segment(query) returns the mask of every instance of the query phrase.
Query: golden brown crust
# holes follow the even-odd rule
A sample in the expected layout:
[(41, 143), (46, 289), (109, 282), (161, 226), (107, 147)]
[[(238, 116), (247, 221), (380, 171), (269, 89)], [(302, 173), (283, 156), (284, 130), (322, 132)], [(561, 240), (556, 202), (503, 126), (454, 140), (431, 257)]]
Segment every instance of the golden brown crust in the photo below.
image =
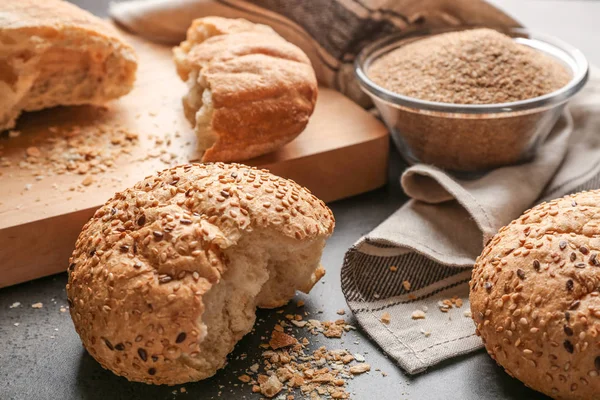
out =
[[(116, 195), (100, 208), (82, 230), (70, 261), (67, 291), (71, 314), (77, 331), (89, 353), (106, 368), (131, 380), (162, 384), (182, 383), (207, 377), (205, 371), (200, 373), (189, 360), (198, 356), (198, 350), (206, 335), (199, 321), (205, 311), (203, 298), (227, 271), (228, 261), (222, 254), (253, 230), (277, 231), (287, 240), (312, 242), (328, 237), (333, 232), (334, 220), (332, 213), (320, 200), (292, 181), (277, 177), (265, 171), (240, 165), (239, 164), (192, 164), (165, 170)], [(323, 273), (319, 268), (314, 274)]]
[(88, 12), (66, 1), (60, 0), (3, 0), (0, 6), (2, 12), (0, 16), (0, 30), (27, 30), (33, 34), (44, 36), (44, 33), (59, 32), (69, 28), (87, 31), (89, 34), (101, 36), (109, 39), (118, 38), (118, 33), (112, 26)]
[(188, 40), (175, 49), (178, 71), (183, 80), (196, 79), (202, 89), (209, 90), (212, 98), (212, 115), (208, 126), (217, 136), (216, 143), (204, 153), (203, 161), (241, 161), (270, 152), (289, 142), (303, 131), (314, 109), (318, 90), (315, 75), (308, 58), (299, 48), (283, 39), (270, 28), (243, 20), (231, 20), (213, 17), (196, 20), (188, 31)]
[[(0, 99), (0, 130), (14, 126), (15, 120), (22, 111), (31, 111), (58, 105), (89, 104), (100, 104), (128, 93), (133, 87), (137, 65), (134, 49), (124, 42), (114, 27), (89, 13), (65, 1), (59, 0), (36, 1), (32, 0), (3, 0), (0, 5), (0, 90), (9, 94)], [(2, 78), (7, 72), (11, 79)]]
[(476, 262), (473, 272), (470, 295), (472, 314), (477, 326), (477, 332), (482, 338), (490, 355), (512, 375), (534, 389), (558, 399), (600, 399), (600, 340), (598, 336), (600, 331), (600, 191), (578, 193), (537, 206), (504, 228), (492, 239)]

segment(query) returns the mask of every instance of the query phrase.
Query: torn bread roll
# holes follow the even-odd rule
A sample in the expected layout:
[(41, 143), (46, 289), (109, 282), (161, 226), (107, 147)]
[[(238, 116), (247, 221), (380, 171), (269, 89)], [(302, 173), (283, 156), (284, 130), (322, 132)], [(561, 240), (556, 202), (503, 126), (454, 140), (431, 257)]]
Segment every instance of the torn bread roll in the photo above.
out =
[(286, 41), (268, 26), (252, 23), (242, 19), (231, 19), (216, 17), (208, 17), (195, 20), (187, 32), (187, 39), (174, 49), (174, 56), (179, 76), (188, 83), (189, 90), (183, 99), (184, 112), (196, 130), (199, 150), (203, 152), (202, 161), (242, 161), (274, 151), (295, 138), (304, 130), (315, 107), (318, 89), (315, 74), (308, 58), (298, 47)]
[(130, 380), (156, 384), (178, 384), (208, 378), (225, 365), (227, 355), (244, 335), (250, 332), (254, 324), (256, 307), (273, 308), (286, 304), (298, 290), (308, 292), (324, 274), (320, 259), (326, 240), (334, 230), (334, 218), (329, 208), (306, 189), (291, 181), (243, 165), (220, 164), (192, 164), (165, 170), (116, 195), (100, 208), (82, 230), (70, 260), (67, 293), (72, 319), (86, 349), (104, 367)]
[(598, 207), (600, 203), (600, 191), (579, 193), (538, 205), (499, 231), (485, 248), (475, 264), (471, 281), (470, 303), (477, 330), (492, 358), (510, 374), (532, 388), (556, 399), (600, 399), (600, 266), (600, 216)]
[(106, 22), (73, 5), (61, 0), (1, 0), (0, 5), (0, 94), (0, 131), (14, 127), (17, 119), (23, 111), (33, 111), (60, 105), (100, 104), (127, 94), (133, 87), (137, 65), (134, 50), (122, 41), (115, 29)]

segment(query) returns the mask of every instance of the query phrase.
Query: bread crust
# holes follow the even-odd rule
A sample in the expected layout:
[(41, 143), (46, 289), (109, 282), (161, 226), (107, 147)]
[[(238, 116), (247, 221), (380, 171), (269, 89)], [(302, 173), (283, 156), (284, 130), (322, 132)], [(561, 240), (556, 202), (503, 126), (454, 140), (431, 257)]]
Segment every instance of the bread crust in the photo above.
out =
[(558, 399), (600, 399), (600, 291), (600, 191), (579, 193), (538, 205), (499, 231), (485, 248), (476, 262), (472, 275), (470, 296), (472, 315), (488, 352), (508, 373), (524, 382), (527, 386)]
[[(188, 39), (174, 50), (179, 76), (190, 84), (192, 91), (210, 90), (213, 112), (207, 125), (217, 139), (205, 151), (202, 161), (241, 161), (271, 152), (292, 140), (304, 130), (314, 109), (318, 90), (316, 78), (308, 57), (297, 47), (276, 34), (271, 28), (243, 20), (236, 20), (214, 17), (196, 19), (188, 31)], [(190, 112), (198, 109), (198, 105), (191, 106), (188, 95), (184, 100), (184, 107)], [(197, 126), (199, 136), (203, 136), (202, 127)]]
[[(71, 315), (76, 329), (89, 353), (106, 368), (131, 380), (157, 384), (176, 384), (202, 379), (215, 373), (225, 363), (225, 357), (200, 364), (196, 360), (204, 355), (198, 353), (207, 332), (201, 321), (206, 311), (205, 302), (210, 290), (221, 281), (228, 270), (229, 261), (225, 254), (253, 231), (276, 232), (281, 246), (291, 243), (319, 243), (332, 234), (335, 219), (328, 207), (307, 190), (292, 181), (277, 177), (265, 171), (240, 165), (220, 164), (192, 164), (168, 169), (145, 179), (131, 188), (117, 194), (98, 210), (83, 228), (70, 261), (67, 292)], [(258, 306), (273, 307), (281, 305), (281, 301), (273, 303), (248, 299)], [(311, 286), (324, 273), (317, 263)], [(234, 342), (222, 344), (231, 352)], [(250, 281), (258, 277), (249, 275), (243, 278)], [(311, 287), (296, 287), (301, 291)]]
[[(31, 111), (58, 105), (91, 104), (100, 104), (128, 93), (133, 87), (137, 65), (134, 49), (124, 42), (115, 28), (108, 23), (66, 1), (58, 0), (35, 1), (31, 0), (3, 0), (0, 4), (0, 88), (6, 95), (0, 102), (0, 130), (12, 128), (21, 111)], [(60, 85), (64, 86), (59, 94), (52, 92)], [(82, 88), (84, 79), (87, 86)]]

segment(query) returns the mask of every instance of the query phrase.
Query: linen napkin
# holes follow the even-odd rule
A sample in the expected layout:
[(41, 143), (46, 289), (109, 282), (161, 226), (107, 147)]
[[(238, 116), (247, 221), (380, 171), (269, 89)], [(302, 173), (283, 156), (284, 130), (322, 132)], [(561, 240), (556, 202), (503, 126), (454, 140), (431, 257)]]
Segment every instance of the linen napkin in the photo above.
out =
[(459, 180), (431, 166), (417, 165), (408, 168), (401, 177), (402, 187), (411, 200), (369, 234), (358, 241), (346, 254), (342, 271), (342, 289), (350, 307), (361, 325), (376, 342), (408, 373), (415, 374), (443, 360), (474, 351), (482, 346), (470, 316), (468, 299), (471, 268), (486, 242), (501, 228), (534, 204), (579, 191), (600, 188), (600, 72), (593, 68), (587, 87), (571, 102), (534, 160), (525, 164), (498, 169), (477, 180)]
[[(357, 242), (346, 254), (342, 271), (342, 290), (359, 323), (387, 354), (409, 373), (417, 373), (443, 360), (481, 348), (468, 309), (468, 285), (472, 266), (483, 245), (500, 228), (537, 202), (573, 192), (600, 187), (600, 82), (595, 71), (586, 89), (575, 99), (559, 121), (534, 160), (526, 164), (498, 169), (477, 180), (462, 181), (430, 166), (416, 165), (406, 170), (401, 179), (403, 188), (412, 199), (372, 232)], [(352, 69), (353, 58), (365, 44), (391, 32), (419, 27), (438, 27), (458, 25), (518, 25), (514, 20), (484, 2), (468, 0), (317, 0), (307, 2), (283, 2), (275, 0), (137, 0), (111, 5), (110, 14), (120, 24), (131, 31), (156, 41), (176, 43), (184, 39), (186, 29), (194, 18), (211, 15), (238, 17), (270, 25), (283, 36), (303, 49), (310, 57), (320, 82), (342, 92), (363, 106), (370, 103), (356, 85)]]
[(370, 100), (360, 89), (354, 77), (353, 64), (354, 57), (364, 45), (390, 33), (415, 28), (431, 28), (464, 25), (518, 26), (517, 22), (491, 5), (481, 0), (322, 0), (300, 1), (254, 0), (135, 0), (119, 3), (111, 3), (109, 13), (116, 22), (130, 31), (154, 41), (172, 44), (182, 41), (193, 19), (208, 16), (219, 16), (233, 18), (244, 18), (253, 22), (269, 25), (282, 36), (302, 49), (310, 59), (319, 82), (341, 92), (363, 106), (371, 105)]

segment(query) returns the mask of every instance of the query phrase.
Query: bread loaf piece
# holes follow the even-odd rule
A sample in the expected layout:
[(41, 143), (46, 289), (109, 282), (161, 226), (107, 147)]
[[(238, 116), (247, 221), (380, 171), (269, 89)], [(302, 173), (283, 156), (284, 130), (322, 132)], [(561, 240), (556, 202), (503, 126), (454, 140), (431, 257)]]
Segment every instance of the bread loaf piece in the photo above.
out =
[(325, 241), (333, 232), (334, 217), (324, 203), (294, 182), (274, 176), (266, 171), (235, 164), (193, 164), (165, 170), (116, 195), (100, 208), (82, 230), (70, 261), (67, 294), (74, 325), (89, 353), (106, 368), (130, 380), (156, 384), (178, 384), (210, 377), (225, 365), (227, 355), (238, 341), (253, 328), (256, 307), (271, 308), (286, 304), (298, 290), (308, 292), (324, 273), (320, 260)]
[(1, 0), (0, 5), (0, 94), (0, 131), (14, 127), (18, 116), (24, 111), (32, 111), (59, 105), (100, 104), (128, 93), (133, 87), (137, 65), (134, 50), (122, 41), (115, 29), (105, 22), (67, 2), (60, 0)]
[(502, 229), (484, 249), (473, 270), (470, 299), (473, 318), (489, 354), (510, 374), (532, 388), (557, 399), (600, 399), (600, 212), (600, 191), (579, 193), (536, 206)]
[(173, 50), (179, 77), (188, 83), (189, 90), (183, 99), (185, 115), (195, 127), (199, 149), (204, 152), (202, 161), (242, 161), (274, 151), (292, 140), (304, 130), (314, 109), (318, 91), (316, 78), (308, 57), (299, 48), (283, 39), (268, 26), (252, 23), (242, 19), (231, 19), (216, 17), (208, 17), (195, 20), (187, 32), (187, 40)]

